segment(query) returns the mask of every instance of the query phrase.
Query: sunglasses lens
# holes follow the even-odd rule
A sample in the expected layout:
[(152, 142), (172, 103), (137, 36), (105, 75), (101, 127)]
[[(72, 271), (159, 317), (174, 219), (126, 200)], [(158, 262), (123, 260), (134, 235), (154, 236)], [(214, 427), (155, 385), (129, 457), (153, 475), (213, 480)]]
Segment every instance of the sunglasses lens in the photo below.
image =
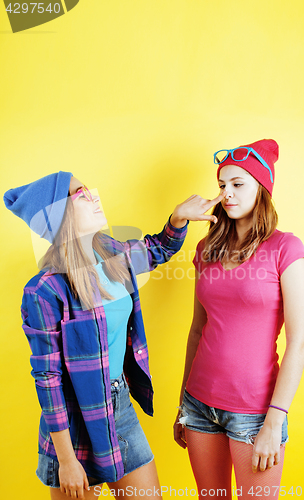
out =
[(86, 186), (85, 185), (82, 189), (84, 195), (88, 201), (92, 201), (92, 196), (90, 192)]
[(248, 149), (246, 148), (238, 148), (233, 151), (233, 158), (236, 160), (240, 161), (245, 160), (248, 155)]
[(223, 151), (219, 151), (216, 155), (215, 158), (215, 162), (218, 164), (222, 163), (225, 159), (228, 154), (228, 151), (226, 150), (221, 150)]

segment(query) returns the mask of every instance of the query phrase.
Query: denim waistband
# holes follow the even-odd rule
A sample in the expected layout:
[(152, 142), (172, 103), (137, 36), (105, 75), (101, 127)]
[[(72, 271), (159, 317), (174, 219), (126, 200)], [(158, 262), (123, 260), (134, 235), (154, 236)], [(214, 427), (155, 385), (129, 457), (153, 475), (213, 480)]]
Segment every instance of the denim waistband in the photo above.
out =
[(124, 373), (122, 373), (118, 378), (112, 379), (110, 381), (111, 385), (111, 389), (112, 391), (121, 389), (123, 387), (127, 387), (127, 384), (126, 379)]

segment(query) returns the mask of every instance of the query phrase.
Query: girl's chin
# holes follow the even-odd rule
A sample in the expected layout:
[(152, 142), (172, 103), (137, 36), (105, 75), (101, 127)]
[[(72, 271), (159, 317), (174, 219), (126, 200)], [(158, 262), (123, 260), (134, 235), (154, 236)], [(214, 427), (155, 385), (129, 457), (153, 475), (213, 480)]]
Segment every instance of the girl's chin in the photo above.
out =
[(252, 214), (237, 214), (239, 215), (234, 214), (230, 214), (226, 212), (227, 215), (229, 219), (234, 220), (247, 220), (245, 221), (251, 222), (252, 220)]
[(232, 213), (231, 214), (231, 210), (228, 210), (224, 209), (228, 218), (233, 219), (235, 219), (240, 218), (238, 216)]
[(226, 212), (227, 215), (229, 219), (233, 220), (237, 220), (242, 219), (242, 216), (233, 215)]
[(99, 224), (101, 224), (101, 228), (102, 227), (107, 224), (107, 220), (102, 211), (101, 214), (99, 218)]
[(98, 231), (102, 229), (106, 224), (107, 226), (107, 221), (106, 217), (102, 214), (99, 218), (98, 223)]

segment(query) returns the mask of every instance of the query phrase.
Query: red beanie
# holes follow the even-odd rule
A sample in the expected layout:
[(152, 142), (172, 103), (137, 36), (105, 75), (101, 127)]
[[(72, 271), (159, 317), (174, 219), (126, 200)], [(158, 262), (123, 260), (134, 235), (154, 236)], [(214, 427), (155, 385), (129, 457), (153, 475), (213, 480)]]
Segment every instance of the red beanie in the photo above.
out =
[[(227, 165), (235, 165), (242, 168), (248, 172), (262, 185), (266, 188), (268, 192), (272, 195), (273, 185), (271, 181), (270, 172), (256, 157), (251, 151), (246, 160), (242, 161), (233, 160), (230, 153), (229, 154), (225, 161), (220, 164), (217, 171), (217, 177), (219, 180), (219, 173), (222, 168)], [(274, 181), (274, 164), (277, 160), (279, 155), (279, 148), (277, 142), (271, 139), (264, 139), (253, 143), (239, 147), (251, 147), (263, 158), (271, 170)], [(234, 155), (237, 159), (237, 150)]]

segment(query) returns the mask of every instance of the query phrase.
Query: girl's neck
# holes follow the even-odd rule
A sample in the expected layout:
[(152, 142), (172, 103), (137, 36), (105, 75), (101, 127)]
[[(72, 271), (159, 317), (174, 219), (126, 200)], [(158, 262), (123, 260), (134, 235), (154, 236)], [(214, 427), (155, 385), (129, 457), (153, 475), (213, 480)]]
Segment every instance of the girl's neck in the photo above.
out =
[(252, 218), (248, 219), (239, 219), (235, 220), (235, 226), (238, 238), (238, 242), (239, 246), (244, 240), (247, 233), (252, 227)]
[(90, 261), (92, 265), (96, 265), (97, 264), (97, 260), (94, 253), (93, 249), (93, 245), (92, 245), (94, 234), (89, 234), (80, 237), (80, 241), (83, 249)]

